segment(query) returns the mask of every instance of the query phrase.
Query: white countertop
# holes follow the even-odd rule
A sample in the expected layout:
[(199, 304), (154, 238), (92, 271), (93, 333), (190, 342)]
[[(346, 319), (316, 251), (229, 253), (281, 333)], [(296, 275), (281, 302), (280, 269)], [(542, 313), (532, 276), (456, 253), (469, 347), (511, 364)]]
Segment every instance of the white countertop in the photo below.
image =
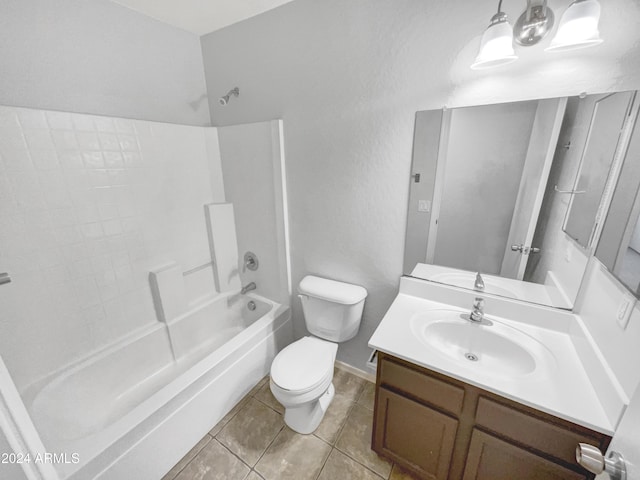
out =
[(538, 368), (533, 374), (521, 376), (499, 376), (471, 362), (467, 364), (455, 361), (434, 348), (430, 348), (413, 334), (410, 325), (412, 317), (417, 314), (436, 309), (462, 310), (458, 307), (403, 293), (399, 293), (370, 340), (368, 345), (375, 349), (457, 379), (547, 413), (605, 434), (613, 435), (615, 427), (604, 409), (575, 348), (567, 327), (559, 322), (546, 326), (539, 319), (544, 310), (537, 309), (534, 313), (538, 318), (535, 325), (509, 319), (492, 315), (488, 304), (485, 310), (486, 317), (517, 329), (538, 341), (552, 353), (556, 361)]
[[(573, 304), (557, 286), (528, 282), (482, 273), (481, 275), (485, 284), (485, 289), (481, 294), (492, 294), (548, 306), (570, 310)], [(429, 264), (417, 263), (410, 276), (430, 281), (474, 290), (476, 272), (469, 271)]]

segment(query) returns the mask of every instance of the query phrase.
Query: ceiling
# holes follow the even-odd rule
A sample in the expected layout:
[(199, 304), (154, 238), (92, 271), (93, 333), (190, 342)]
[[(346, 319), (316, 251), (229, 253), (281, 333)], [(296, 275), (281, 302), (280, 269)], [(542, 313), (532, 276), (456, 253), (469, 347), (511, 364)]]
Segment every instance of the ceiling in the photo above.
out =
[(111, 0), (116, 3), (158, 20), (198, 35), (203, 35), (277, 7), (293, 0), (153, 0)]

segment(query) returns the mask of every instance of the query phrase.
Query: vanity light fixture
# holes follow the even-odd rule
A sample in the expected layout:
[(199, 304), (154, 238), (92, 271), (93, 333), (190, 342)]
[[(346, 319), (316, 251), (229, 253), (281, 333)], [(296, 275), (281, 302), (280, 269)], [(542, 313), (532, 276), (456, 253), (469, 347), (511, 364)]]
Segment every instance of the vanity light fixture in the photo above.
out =
[(598, 26), (601, 8), (598, 0), (575, 0), (567, 9), (562, 16), (555, 36), (552, 41), (550, 46), (545, 49), (547, 51), (563, 51), (588, 47), (597, 45), (603, 42), (599, 34)]
[[(501, 11), (502, 0), (498, 0), (498, 11), (491, 19), (490, 24), (483, 34), (478, 55), (470, 68), (475, 69), (483, 69), (510, 63), (518, 59), (513, 47), (513, 41), (522, 46), (532, 46), (540, 42), (552, 30), (554, 23), (554, 13), (547, 5), (547, 0), (527, 0), (527, 7), (512, 28), (507, 19), (507, 14)], [(600, 5), (598, 0), (574, 0), (563, 14), (556, 34), (546, 51), (562, 51), (598, 45), (603, 41), (599, 35), (598, 26), (600, 14)]]
[(490, 24), (485, 31), (482, 37), (480, 49), (475, 61), (471, 66), (472, 69), (483, 69), (510, 63), (517, 60), (512, 43), (513, 31), (512, 27), (508, 21), (506, 13), (501, 12), (502, 0), (499, 0), (498, 7), (498, 11), (492, 18)]

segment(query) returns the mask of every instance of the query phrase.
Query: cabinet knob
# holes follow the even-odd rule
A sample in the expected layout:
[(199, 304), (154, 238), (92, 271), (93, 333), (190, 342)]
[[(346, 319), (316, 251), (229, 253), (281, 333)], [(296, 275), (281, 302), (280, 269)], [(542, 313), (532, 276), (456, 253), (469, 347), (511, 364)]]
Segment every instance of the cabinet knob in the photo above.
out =
[(618, 453), (613, 451), (605, 458), (601, 451), (597, 447), (580, 442), (576, 448), (576, 461), (588, 471), (595, 474), (599, 474), (606, 472), (609, 476), (611, 480), (626, 480), (626, 464), (622, 456)]

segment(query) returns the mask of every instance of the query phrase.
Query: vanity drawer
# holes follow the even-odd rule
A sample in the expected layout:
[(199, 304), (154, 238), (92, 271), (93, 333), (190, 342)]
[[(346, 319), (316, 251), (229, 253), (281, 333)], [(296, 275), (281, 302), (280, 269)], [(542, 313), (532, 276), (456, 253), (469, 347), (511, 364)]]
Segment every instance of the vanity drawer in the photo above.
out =
[(381, 357), (379, 364), (379, 380), (380, 384), (403, 392), (419, 399), (425, 400), (433, 406), (459, 416), (462, 409), (465, 392), (463, 388), (445, 382), (427, 374)]
[(528, 414), (480, 396), (476, 413), (476, 424), (500, 436), (520, 443), (538, 451), (574, 466), (578, 466), (575, 460), (575, 449), (578, 443), (583, 442), (603, 447), (602, 441), (605, 436), (599, 437), (578, 430), (578, 426), (571, 428), (556, 424), (562, 420), (555, 419), (554, 423)]

